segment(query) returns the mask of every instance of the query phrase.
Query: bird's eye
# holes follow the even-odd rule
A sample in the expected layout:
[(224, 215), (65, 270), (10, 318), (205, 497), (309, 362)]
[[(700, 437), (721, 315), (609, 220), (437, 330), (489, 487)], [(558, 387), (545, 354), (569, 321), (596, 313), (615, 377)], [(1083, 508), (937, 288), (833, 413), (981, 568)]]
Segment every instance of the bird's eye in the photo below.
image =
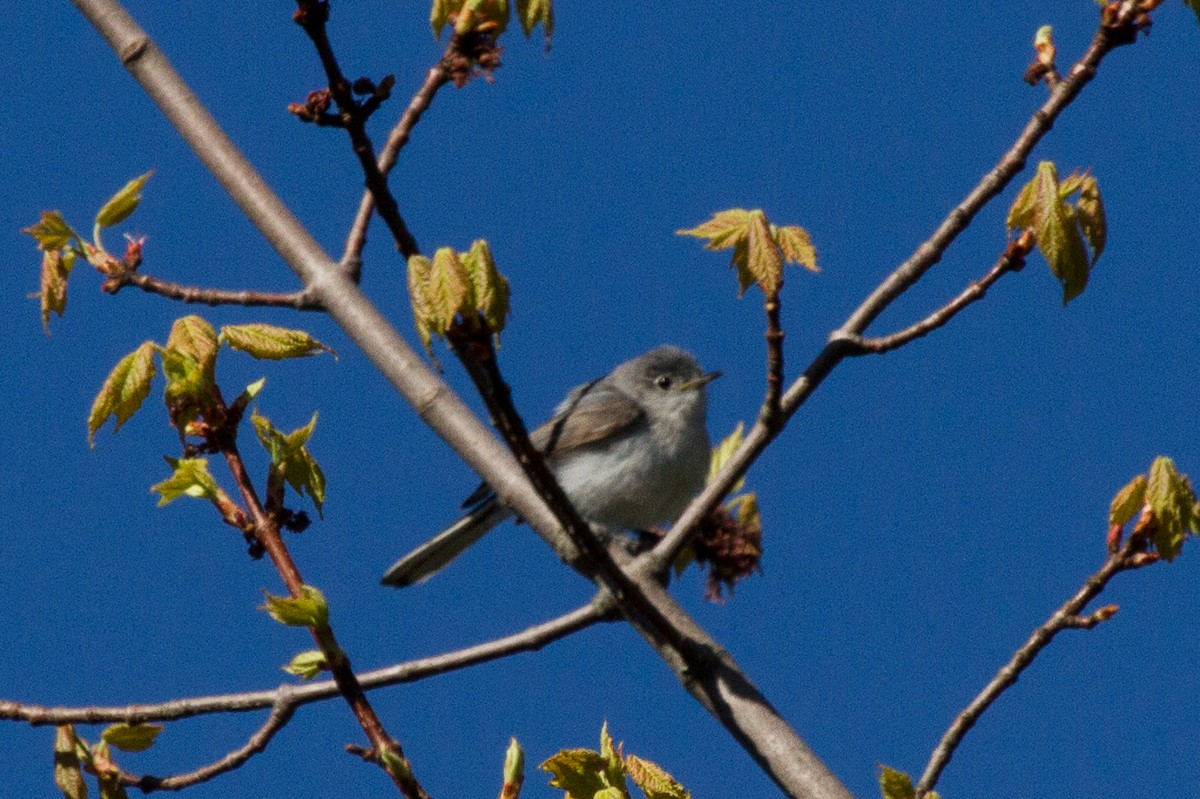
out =
[(671, 377), (667, 375), (661, 375), (655, 379), (655, 383), (660, 389), (667, 390), (672, 386), (673, 382)]

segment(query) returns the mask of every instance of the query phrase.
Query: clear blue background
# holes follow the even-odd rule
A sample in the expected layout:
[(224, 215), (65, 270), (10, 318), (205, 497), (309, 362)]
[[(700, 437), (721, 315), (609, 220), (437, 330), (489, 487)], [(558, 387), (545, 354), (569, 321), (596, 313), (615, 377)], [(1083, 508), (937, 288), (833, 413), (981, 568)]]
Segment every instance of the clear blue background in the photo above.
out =
[[(1109, 245), (1085, 294), (1064, 310), (1058, 285), (1038, 257), (939, 333), (894, 354), (844, 363), (749, 474), (766, 519), (764, 574), (744, 582), (726, 607), (703, 602), (701, 578), (688, 575), (674, 589), (857, 796), (874, 796), (877, 762), (918, 773), (948, 722), (1024, 639), (1103, 561), (1107, 505), (1113, 493), (1161, 452), (1198, 473), (1196, 252), (1200, 249), (1196, 18), (1177, 0), (1156, 11), (1153, 35), (1115, 53), (1031, 158), (1094, 169), (1110, 211)], [(711, 428), (718, 437), (755, 413), (763, 392), (762, 311), (755, 294), (739, 302), (724, 258), (672, 233), (729, 206), (755, 207), (812, 231), (823, 273), (790, 272), (783, 300), (789, 375), (795, 375), (845, 316), (993, 165), (1046, 94), (1021, 82), (1036, 27), (1053, 23), (1064, 71), (1092, 38), (1098, 9), (1088, 0), (978, 4), (913, 1), (860, 4), (561, 2), (552, 54), (512, 33), (496, 81), (443, 90), (404, 152), (391, 184), (424, 249), (487, 238), (514, 289), (501, 362), (529, 421), (542, 419), (565, 390), (664, 340), (682, 344), (727, 376), (712, 388)], [(83, 423), (92, 398), (114, 361), (191, 309), (130, 290), (109, 298), (83, 264), (72, 278), (68, 315), (43, 336), (36, 305), (38, 254), (19, 230), (53, 207), (82, 227), (112, 190), (150, 167), (156, 172), (130, 229), (148, 235), (145, 272), (197, 285), (289, 289), (297, 284), (69, 4), (37, 2), (1, 21), (7, 82), (0, 188), (4, 401), (1, 416), (0, 697), (54, 704), (123, 703), (276, 686), (281, 665), (310, 642), (254, 609), (279, 579), (198, 501), (157, 509), (147, 487), (164, 477), (175, 439), (156, 400), (115, 437), (106, 428), (89, 451)], [(261, 411), (289, 429), (322, 412), (313, 447), (331, 482), (325, 520), (290, 542), (306, 579), (327, 591), (338, 635), (361, 670), (501, 636), (574, 607), (593, 593), (525, 528), (502, 528), (434, 582), (400, 593), (376, 585), (393, 558), (448, 522), (476, 479), (417, 419), (335, 327), (319, 316), (230, 308), (202, 312), (217, 324), (261, 320), (308, 327), (342, 356), (274, 365), (223, 354), (219, 374), (230, 391), (266, 374)], [(1190, 548), (1176, 563), (1120, 577), (1102, 597), (1123, 610), (1093, 632), (1066, 632), (969, 735), (939, 786), (946, 797), (1198, 795), (1200, 575)], [(603, 719), (630, 750), (663, 764), (699, 797), (775, 795), (776, 790), (631, 630), (609, 624), (527, 655), (372, 695), (433, 797), (494, 795), (507, 737), (518, 736), (534, 765), (561, 747), (594, 746)], [(361, 177), (343, 133), (298, 124), (284, 108), (323, 83), (317, 60), (285, 3), (139, 2), (129, 6), (277, 191), (335, 254), (360, 197)], [(391, 787), (340, 748), (363, 737), (340, 702), (305, 708), (263, 755), (189, 796), (380, 796)], [(429, 33), (426, 2), (335, 2), (330, 34), (350, 76), (397, 74), (397, 96), (373, 123), (378, 143), (442, 49)], [(883, 333), (925, 315), (989, 268), (1006, 242), (1003, 221), (1013, 186), (874, 329)], [(191, 769), (241, 744), (262, 716), (216, 716), (170, 725), (153, 751), (120, 759), (128, 769), (162, 774)], [(51, 730), (0, 725), (0, 770), (9, 797), (51, 796)], [(378, 224), (366, 253), (365, 289), (413, 341), (401, 263)], [(556, 796), (532, 767), (525, 796)], [(447, 379), (470, 396), (462, 371), (443, 351)]]

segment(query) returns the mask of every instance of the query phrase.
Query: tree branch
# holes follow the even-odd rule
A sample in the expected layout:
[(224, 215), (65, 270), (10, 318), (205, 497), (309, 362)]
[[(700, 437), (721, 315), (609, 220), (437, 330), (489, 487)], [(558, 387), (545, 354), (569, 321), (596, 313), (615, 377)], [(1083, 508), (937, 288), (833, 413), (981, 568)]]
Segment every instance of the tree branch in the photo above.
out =
[(1137, 34), (1139, 13), (1136, 0), (1126, 0), (1103, 11), (1102, 21), (1088, 49), (1035, 112), (1011, 148), (904, 263), (900, 264), (852, 313), (783, 396), (778, 424), (766, 425), (760, 418), (722, 469), (695, 498), (656, 547), (639, 558), (641, 568), (652, 573), (662, 573), (697, 530), (701, 521), (707, 517), (835, 367), (848, 355), (853, 354), (855, 337), (861, 337), (867, 326), (939, 261), (948, 247), (989, 201), (999, 194), (1025, 166), (1026, 159), (1036, 144), (1048, 133), (1059, 116), (1094, 77), (1101, 62), (1115, 48), (1132, 42)]
[[(294, 708), (340, 696), (338, 688), (333, 679), (299, 685), (284, 685), (276, 689), (180, 699), (159, 703), (116, 706), (54, 707), (0, 700), (0, 720), (23, 721), (33, 726), (72, 724), (128, 723), (132, 724), (153, 721), (173, 721), (209, 714), (250, 712), (275, 707), (285, 701)], [(599, 596), (589, 603), (568, 613), (508, 636), (447, 653), (414, 660), (358, 674), (358, 680), (365, 691), (407, 683), (489, 662), (523, 652), (537, 651), (555, 641), (611, 618), (612, 602)]]
[(1101, 568), (1084, 582), (1083, 586), (1041, 625), (984, 688), (954, 720), (935, 749), (916, 788), (916, 797), (922, 797), (932, 791), (962, 740), (984, 712), (1010, 687), (1017, 682), (1020, 675), (1051, 642), (1058, 633), (1065, 629), (1090, 629), (1112, 617), (1118, 611), (1115, 605), (1105, 606), (1086, 616), (1079, 615), (1093, 598), (1099, 595), (1117, 573), (1157, 562), (1157, 558), (1145, 558), (1145, 538), (1135, 534), (1116, 552), (1111, 554)]
[(103, 290), (114, 295), (126, 286), (134, 286), (145, 292), (162, 296), (189, 304), (203, 304), (211, 306), (234, 305), (257, 307), (286, 307), (302, 311), (322, 310), (321, 305), (310, 292), (302, 291), (283, 293), (244, 290), (238, 291), (195, 287), (156, 278), (142, 273), (131, 271), (106, 280)]

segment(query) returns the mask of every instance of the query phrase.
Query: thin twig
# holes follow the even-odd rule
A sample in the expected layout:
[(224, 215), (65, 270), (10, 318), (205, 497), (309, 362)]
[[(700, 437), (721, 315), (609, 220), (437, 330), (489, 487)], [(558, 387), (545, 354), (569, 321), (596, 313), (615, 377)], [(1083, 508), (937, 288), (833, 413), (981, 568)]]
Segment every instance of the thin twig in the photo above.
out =
[[(1024, 266), (1026, 256), (1032, 245), (1032, 236), (1027, 236), (1012, 242), (993, 266), (980, 280), (971, 282), (959, 295), (924, 319), (896, 333), (879, 337), (865, 337), (849, 334), (842, 339), (853, 348), (847, 353), (851, 355), (868, 354), (881, 354), (898, 348), (926, 335), (948, 323), (952, 318), (969, 305), (983, 298), (989, 288), (1007, 273), (1021, 270)], [(1028, 238), (1028, 246), (1022, 245)]]
[[(276, 689), (170, 700), (162, 703), (132, 704), (120, 706), (54, 707), (0, 700), (0, 720), (25, 721), (32, 726), (71, 724), (127, 723), (131, 724), (154, 721), (173, 721), (210, 714), (250, 712), (276, 706), (285, 694), (293, 708), (339, 696), (338, 688), (333, 679), (300, 685), (286, 685)], [(611, 618), (612, 601), (598, 597), (591, 602), (563, 615), (507, 636), (443, 654), (413, 660), (358, 674), (359, 681), (364, 690), (372, 690), (421, 680), (525, 652), (537, 651), (555, 641)]]
[[(427, 71), (424, 83), (413, 97), (376, 158), (379, 168), (384, 174), (388, 174), (397, 161), (399, 152), (409, 140), (413, 129), (431, 105), (438, 90), (450, 80), (450, 73), (444, 65), (446, 60), (453, 54), (453, 41), (441, 60)], [(353, 223), (347, 237), (341, 262), (344, 267), (354, 267), (350, 270), (356, 275), (366, 241), (366, 235), (375, 207), (375, 196), (368, 189), (363, 195)]]
[(766, 394), (758, 419), (767, 427), (776, 427), (782, 422), (780, 403), (784, 381), (784, 362), (783, 343), (785, 334), (782, 329), (780, 319), (780, 293), (776, 291), (766, 297), (764, 308), (767, 319), (767, 327), (765, 335), (767, 347), (767, 357)]
[(1058, 633), (1066, 629), (1090, 629), (1112, 617), (1117, 611), (1116, 606), (1105, 606), (1086, 616), (1080, 615), (1089, 602), (1102, 592), (1116, 574), (1156, 561), (1139, 557), (1146, 543), (1142, 537), (1131, 536), (1117, 552), (1111, 553), (1101, 568), (1084, 582), (1083, 586), (1042, 624), (961, 713), (954, 720), (933, 752), (916, 788), (916, 797), (923, 797), (935, 787), (940, 776), (966, 734), (999, 696), (1016, 682), (1021, 674), (1050, 643)]
[(786, 391), (781, 401), (781, 417), (774, 427), (758, 421), (720, 471), (692, 501), (659, 544), (639, 558), (641, 569), (659, 574), (672, 562), (706, 518), (835, 367), (854, 350), (854, 341), (888, 307), (939, 261), (948, 247), (989, 201), (999, 194), (1025, 166), (1026, 159), (1036, 144), (1049, 132), (1056, 120), (1093, 78), (1106, 55), (1118, 47), (1132, 42), (1137, 33), (1137, 0), (1124, 0), (1113, 12), (1106, 9), (1092, 43), (1026, 125), (1014, 144), (908, 259), (899, 265), (860, 305), (830, 337), (830, 341)]
[(341, 118), (364, 174), (367, 188), (373, 197), (380, 216), (388, 226), (398, 250), (405, 259), (420, 252), (415, 239), (401, 215), (398, 204), (388, 185), (387, 178), (376, 158), (374, 147), (365, 127), (368, 115), (354, 98), (351, 85), (342, 72), (328, 38), (326, 27), (329, 11), (329, 3), (316, 0), (297, 0), (298, 9), (295, 18), (314, 44), (329, 82), (330, 92), (338, 106)]
[(114, 294), (127, 286), (134, 286), (148, 293), (155, 294), (190, 304), (202, 304), (211, 306), (234, 305), (257, 307), (285, 307), (303, 311), (323, 310), (321, 304), (310, 292), (302, 291), (283, 293), (246, 290), (238, 291), (195, 287), (160, 279), (138, 272), (126, 272), (106, 281), (103, 287), (105, 291)]

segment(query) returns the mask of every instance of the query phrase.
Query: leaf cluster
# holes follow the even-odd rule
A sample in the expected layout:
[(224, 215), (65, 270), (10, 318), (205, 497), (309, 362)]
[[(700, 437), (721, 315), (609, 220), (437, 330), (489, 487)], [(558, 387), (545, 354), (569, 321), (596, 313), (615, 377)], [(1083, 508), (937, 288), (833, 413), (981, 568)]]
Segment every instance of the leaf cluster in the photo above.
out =
[(21, 231), (34, 238), (43, 254), (39, 292), (34, 295), (40, 299), (40, 309), (44, 328), (49, 334), (49, 320), (52, 313), (61, 317), (65, 313), (67, 302), (67, 282), (78, 257), (82, 256), (100, 272), (110, 277), (126, 269), (136, 268), (136, 262), (140, 260), (141, 241), (130, 240), (130, 250), (124, 259), (119, 259), (107, 252), (102, 243), (101, 230), (121, 223), (133, 213), (140, 203), (142, 188), (153, 172), (147, 172), (129, 182), (106, 201), (94, 218), (92, 241), (85, 239), (71, 227), (59, 211), (44, 211), (38, 222)]
[(813, 272), (819, 271), (816, 261), (816, 251), (806, 230), (797, 226), (778, 226), (771, 224), (763, 211), (736, 208), (718, 212), (709, 220), (693, 228), (677, 230), (676, 234), (708, 239), (705, 249), (716, 251), (732, 248), (731, 265), (737, 272), (740, 298), (751, 285), (757, 284), (767, 297), (777, 296), (783, 284), (783, 266), (787, 263), (797, 264)]
[(481, 325), (498, 339), (509, 312), (509, 283), (497, 269), (488, 243), (482, 239), (474, 242), (469, 251), (461, 254), (448, 247), (439, 248), (432, 259), (417, 254), (408, 260), (408, 285), (415, 324), (420, 340), (432, 358), (431, 342), (434, 334), (445, 337), (459, 325), (473, 332)]
[(1053, 273), (1063, 286), (1063, 304), (1067, 304), (1085, 289), (1090, 273), (1105, 247), (1107, 234), (1105, 211), (1096, 179), (1086, 172), (1075, 171), (1066, 180), (1059, 182), (1054, 162), (1044, 161), (1039, 164), (1035, 175), (1022, 189), (1010, 209), (1007, 220), (1008, 231), (1032, 230), (1036, 236), (1038, 247)]
[(513, 4), (506, 0), (433, 0), (431, 9), (430, 22), (436, 37), (440, 38), (446, 25), (453, 22), (455, 32), (461, 34), (483, 27), (498, 35), (506, 29), (510, 21), (514, 4), (518, 22), (526, 37), (530, 37), (535, 27), (540, 23), (548, 41), (552, 36), (554, 25), (553, 0), (516, 0)]
[(1187, 536), (1200, 535), (1200, 503), (1188, 477), (1178, 471), (1173, 461), (1169, 457), (1159, 456), (1152, 464), (1147, 474), (1137, 476), (1116, 494), (1110, 506), (1109, 522), (1112, 527), (1123, 527), (1140, 513), (1148, 513), (1150, 523), (1145, 528), (1155, 549), (1163, 559), (1170, 561), (1177, 557)]
[(551, 786), (564, 790), (566, 799), (632, 799), (626, 778), (633, 781), (648, 799), (690, 799), (690, 793), (660, 766), (631, 754), (624, 755), (623, 746), (615, 746), (605, 723), (601, 731), (600, 750), (576, 749), (562, 750), (541, 764), (539, 768), (552, 774)]
[[(883, 799), (916, 799), (916, 791), (908, 774), (889, 767), (881, 764), (879, 782)], [(926, 799), (939, 799), (939, 793), (932, 791), (923, 795)]]
[(56, 785), (67, 799), (86, 799), (89, 790), (83, 772), (87, 771), (97, 777), (100, 799), (126, 799), (127, 793), (120, 781), (120, 770), (113, 758), (112, 748), (127, 752), (141, 752), (151, 747), (164, 728), (160, 725), (118, 723), (103, 729), (99, 743), (91, 744), (76, 733), (72, 725), (57, 726), (54, 748), (54, 777)]

